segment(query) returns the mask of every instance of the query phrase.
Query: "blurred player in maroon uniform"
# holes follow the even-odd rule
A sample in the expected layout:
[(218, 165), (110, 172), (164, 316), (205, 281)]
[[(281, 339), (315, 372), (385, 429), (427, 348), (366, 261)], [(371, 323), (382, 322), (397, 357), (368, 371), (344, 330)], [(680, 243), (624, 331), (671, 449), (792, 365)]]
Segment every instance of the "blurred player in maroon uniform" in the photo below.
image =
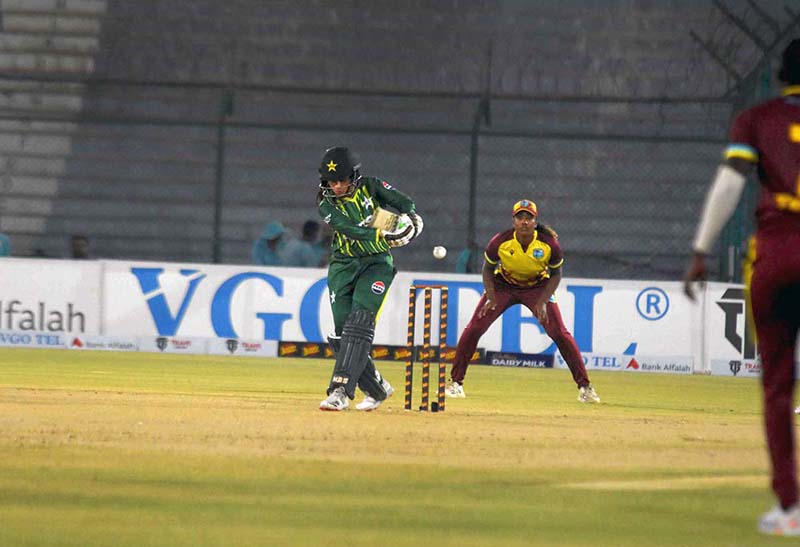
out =
[(766, 534), (800, 536), (800, 507), (798, 497), (792, 401), (795, 378), (795, 350), (800, 324), (800, 40), (793, 40), (784, 52), (779, 77), (786, 84), (782, 96), (745, 111), (734, 120), (730, 133), (731, 142), (725, 151), (725, 161), (719, 168), (707, 196), (693, 246), (694, 256), (684, 278), (686, 294), (693, 298), (692, 282), (707, 277), (705, 259), (723, 226), (734, 212), (746, 182), (746, 176), (756, 165), (762, 193), (756, 212), (755, 256), (752, 266), (752, 279), (745, 278), (761, 356), (766, 437), (772, 466), (772, 487), (780, 503), (760, 518), (759, 530)]
[(482, 275), (485, 290), (470, 321), (459, 339), (451, 373), (451, 382), (446, 392), (449, 397), (465, 397), (463, 382), (469, 361), (475, 350), (480, 338), (503, 312), (514, 304), (523, 304), (531, 310), (550, 338), (554, 340), (568, 366), (579, 389), (578, 400), (582, 402), (600, 402), (600, 398), (590, 384), (581, 353), (574, 338), (564, 325), (559, 308), (553, 296), (561, 278), (562, 252), (555, 233), (551, 228), (538, 226), (536, 204), (529, 200), (520, 200), (513, 207), (513, 228), (497, 234), (491, 239), (485, 251)]

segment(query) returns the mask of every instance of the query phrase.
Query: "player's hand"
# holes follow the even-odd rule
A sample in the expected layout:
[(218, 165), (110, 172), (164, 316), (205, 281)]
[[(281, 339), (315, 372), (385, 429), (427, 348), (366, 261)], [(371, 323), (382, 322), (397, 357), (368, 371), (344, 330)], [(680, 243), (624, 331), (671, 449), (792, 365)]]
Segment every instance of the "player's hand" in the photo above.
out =
[(541, 305), (534, 307), (533, 313), (536, 318), (541, 325), (544, 325), (547, 321), (547, 302), (541, 303)]
[(384, 233), (383, 236), (389, 246), (395, 248), (407, 245), (414, 237), (414, 229), (412, 225), (410, 225), (403, 229), (397, 232)]
[(705, 255), (699, 253), (695, 253), (683, 279), (684, 285), (684, 291), (688, 298), (693, 301), (695, 300), (695, 296), (693, 284), (696, 281), (702, 282), (706, 280), (707, 275), (707, 271), (705, 259)]
[(391, 231), (379, 228), (383, 237), (390, 246), (394, 248), (405, 246), (415, 237), (416, 229), (409, 215), (404, 214), (396, 217), (395, 225)]
[(414, 238), (419, 237), (423, 230), (424, 224), (422, 218), (419, 214), (413, 212), (408, 214), (414, 227)]
[(485, 301), (482, 307), (478, 311), (478, 317), (481, 318), (486, 315), (490, 311), (496, 309), (497, 304), (494, 298), (494, 294), (486, 293)]

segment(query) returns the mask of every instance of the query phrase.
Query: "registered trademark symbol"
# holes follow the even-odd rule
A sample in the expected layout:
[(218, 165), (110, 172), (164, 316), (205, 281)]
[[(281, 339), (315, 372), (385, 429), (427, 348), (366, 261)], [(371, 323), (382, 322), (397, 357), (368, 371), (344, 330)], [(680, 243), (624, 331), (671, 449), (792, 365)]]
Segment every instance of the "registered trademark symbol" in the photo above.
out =
[(636, 307), (638, 312), (644, 319), (652, 321), (658, 320), (664, 317), (669, 309), (670, 304), (668, 295), (662, 289), (655, 287), (649, 287), (642, 290), (637, 297), (636, 302)]

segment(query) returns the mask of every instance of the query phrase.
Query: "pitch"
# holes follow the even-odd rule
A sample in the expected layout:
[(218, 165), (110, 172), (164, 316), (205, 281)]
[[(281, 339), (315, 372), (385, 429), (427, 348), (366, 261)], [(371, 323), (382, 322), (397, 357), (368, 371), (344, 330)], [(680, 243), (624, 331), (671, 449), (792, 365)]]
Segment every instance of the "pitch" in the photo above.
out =
[(581, 405), (567, 371), (471, 366), (464, 399), (449, 400), (445, 414), (402, 411), (402, 363), (379, 363), (380, 368), (397, 392), (375, 413), (318, 411), (332, 365), (323, 361), (16, 349), (0, 351), (0, 545), (161, 546), (321, 545), (394, 546), (748, 546), (789, 544), (756, 534), (756, 517), (771, 504), (757, 382), (748, 379), (591, 371), (602, 405)]

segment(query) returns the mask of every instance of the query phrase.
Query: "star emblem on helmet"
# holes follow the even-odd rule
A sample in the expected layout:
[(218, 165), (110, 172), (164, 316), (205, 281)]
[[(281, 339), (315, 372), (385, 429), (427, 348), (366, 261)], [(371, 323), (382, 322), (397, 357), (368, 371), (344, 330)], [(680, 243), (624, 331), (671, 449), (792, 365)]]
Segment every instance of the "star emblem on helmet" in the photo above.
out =
[(333, 171), (334, 173), (336, 170), (337, 164), (331, 160), (327, 165), (328, 169), (329, 172)]

